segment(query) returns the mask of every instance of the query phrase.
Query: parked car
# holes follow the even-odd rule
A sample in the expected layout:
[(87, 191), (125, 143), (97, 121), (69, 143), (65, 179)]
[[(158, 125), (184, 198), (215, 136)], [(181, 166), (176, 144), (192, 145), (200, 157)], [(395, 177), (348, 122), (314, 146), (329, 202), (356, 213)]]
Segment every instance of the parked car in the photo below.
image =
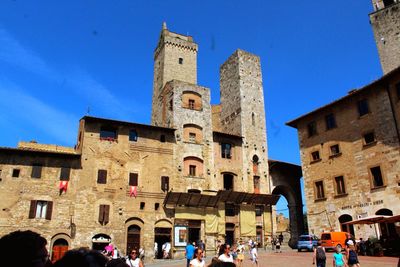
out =
[(346, 234), (348, 233), (344, 232), (327, 232), (321, 234), (321, 246), (328, 250), (329, 249), (335, 250), (337, 248), (343, 249), (345, 246), (345, 241), (347, 237)]
[(297, 248), (299, 252), (305, 249), (309, 251), (313, 251), (314, 247), (317, 247), (317, 243), (319, 240), (317, 236), (313, 235), (300, 235), (297, 244)]

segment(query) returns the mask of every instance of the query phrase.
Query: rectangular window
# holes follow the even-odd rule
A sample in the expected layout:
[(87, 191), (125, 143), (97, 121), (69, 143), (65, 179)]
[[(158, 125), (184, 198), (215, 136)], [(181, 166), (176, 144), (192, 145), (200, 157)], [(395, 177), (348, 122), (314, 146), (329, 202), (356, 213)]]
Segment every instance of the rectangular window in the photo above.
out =
[(109, 221), (109, 219), (110, 205), (100, 205), (99, 208), (99, 215), (98, 222), (102, 225), (106, 225)]
[(315, 151), (311, 153), (312, 159), (312, 161), (316, 161), (320, 160), (320, 156), (319, 151)]
[(258, 193), (256, 194), (260, 193), (260, 178), (259, 176), (255, 176), (253, 177), (254, 189), (254, 193)]
[(221, 143), (221, 157), (224, 158), (230, 159), (231, 158), (232, 146), (231, 144), (225, 143)]
[(41, 218), (49, 220), (51, 220), (52, 213), (53, 203), (52, 201), (32, 200), (31, 200), (29, 213), (29, 217), (30, 219), (37, 218)]
[(130, 173), (129, 176), (129, 186), (138, 186), (138, 173)]
[(324, 199), (325, 197), (323, 183), (323, 181), (317, 181), (319, 182), (315, 182), (316, 198), (317, 199)]
[(326, 124), (326, 128), (327, 130), (332, 129), (337, 127), (335, 118), (334, 114), (328, 114), (325, 118)]
[(140, 208), (142, 211), (145, 207), (145, 202), (140, 202)]
[(178, 64), (183, 64), (183, 58), (179, 58), (178, 62), (180, 63)]
[(70, 179), (70, 174), (71, 168), (67, 167), (62, 167), (61, 169), (60, 176), (60, 180), (63, 181), (69, 181)]
[(369, 145), (375, 143), (376, 141), (374, 132), (370, 132), (363, 135), (364, 142), (364, 145)]
[(113, 141), (117, 140), (117, 131), (115, 129), (108, 127), (104, 127), (104, 126), (100, 128), (100, 140), (106, 140)]
[(225, 206), (225, 216), (235, 216), (235, 206), (234, 204), (230, 204), (226, 203)]
[(172, 98), (169, 102), (169, 110), (172, 111), (173, 109), (173, 100)]
[(20, 173), (20, 169), (13, 169), (12, 173), (12, 177), (17, 178), (19, 177)]
[(317, 126), (315, 121), (310, 122), (307, 126), (308, 131), (308, 135), (309, 137), (313, 136), (317, 134)]
[(107, 182), (107, 170), (98, 170), (97, 183), (100, 184), (106, 184)]
[(159, 210), (160, 204), (161, 203), (155, 203), (155, 207), (154, 207), (156, 211)]
[(129, 133), (129, 141), (136, 142), (137, 142), (138, 136), (137, 131), (135, 130), (130, 130)]
[(264, 207), (261, 205), (257, 205), (256, 204), (255, 209), (256, 216), (262, 216), (263, 210), (264, 212)]
[(189, 165), (189, 175), (192, 176), (196, 176), (196, 165)]
[(358, 103), (357, 103), (359, 115), (360, 117), (369, 113), (369, 109), (368, 102), (366, 99), (361, 99), (363, 100), (358, 101)]
[(191, 99), (189, 99), (189, 109), (195, 109), (195, 100)]
[(189, 135), (189, 141), (194, 143), (195, 141), (196, 143), (196, 133), (194, 133), (190, 132)]
[(339, 155), (340, 153), (340, 149), (338, 144), (337, 144), (330, 146), (330, 151), (332, 156)]
[(39, 164), (33, 164), (32, 167), (31, 177), (34, 178), (41, 178), (42, 169), (43, 165)]
[(335, 177), (336, 191), (337, 195), (342, 195), (346, 193), (344, 181), (344, 177), (342, 176), (337, 176), (339, 177)]
[(380, 166), (378, 166), (370, 169), (372, 176), (372, 183), (374, 188), (376, 187), (380, 187), (384, 185), (383, 178)]
[(162, 176), (161, 179), (161, 190), (164, 192), (168, 192), (169, 190), (169, 177), (167, 176)]

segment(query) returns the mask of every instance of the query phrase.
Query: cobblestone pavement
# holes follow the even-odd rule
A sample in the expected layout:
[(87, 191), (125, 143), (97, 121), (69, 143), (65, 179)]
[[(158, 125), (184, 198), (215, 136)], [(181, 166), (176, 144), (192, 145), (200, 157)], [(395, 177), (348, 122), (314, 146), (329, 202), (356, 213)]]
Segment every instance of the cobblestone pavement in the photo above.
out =
[[(312, 253), (310, 252), (285, 251), (282, 253), (277, 253), (261, 251), (259, 253), (259, 267), (298, 267), (307, 266), (311, 267), (316, 265), (312, 265)], [(359, 256), (360, 263), (361, 267), (396, 267), (399, 259), (394, 257), (377, 257)], [(177, 266), (186, 267), (186, 261), (184, 260), (159, 260), (158, 262), (145, 264), (145, 267), (162, 267), (166, 266), (179, 267)], [(332, 261), (332, 253), (328, 252), (327, 255), (327, 262), (326, 266), (329, 267), (333, 266)], [(250, 260), (249, 255), (246, 255), (246, 259), (244, 261), (243, 267), (249, 267), (253, 266)], [(206, 260), (207, 265), (211, 260), (209, 256)]]

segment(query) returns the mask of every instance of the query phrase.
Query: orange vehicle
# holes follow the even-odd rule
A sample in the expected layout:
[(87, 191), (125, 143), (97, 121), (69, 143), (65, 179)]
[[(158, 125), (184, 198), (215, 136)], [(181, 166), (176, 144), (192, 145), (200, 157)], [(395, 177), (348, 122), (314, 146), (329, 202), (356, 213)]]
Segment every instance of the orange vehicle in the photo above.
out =
[(326, 249), (336, 249), (337, 247), (341, 248), (341, 249), (345, 247), (345, 241), (347, 237), (347, 235), (346, 237), (347, 232), (326, 232), (321, 234), (321, 245)]

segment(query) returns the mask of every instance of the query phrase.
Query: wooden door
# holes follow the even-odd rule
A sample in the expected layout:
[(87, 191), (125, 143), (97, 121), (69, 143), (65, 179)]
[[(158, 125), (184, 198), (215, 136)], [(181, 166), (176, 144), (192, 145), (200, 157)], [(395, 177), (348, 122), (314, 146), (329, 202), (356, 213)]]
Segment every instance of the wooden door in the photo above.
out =
[(140, 233), (141, 229), (140, 227), (136, 225), (133, 225), (128, 228), (127, 237), (127, 249), (126, 251), (127, 255), (132, 249), (139, 249), (140, 247)]

